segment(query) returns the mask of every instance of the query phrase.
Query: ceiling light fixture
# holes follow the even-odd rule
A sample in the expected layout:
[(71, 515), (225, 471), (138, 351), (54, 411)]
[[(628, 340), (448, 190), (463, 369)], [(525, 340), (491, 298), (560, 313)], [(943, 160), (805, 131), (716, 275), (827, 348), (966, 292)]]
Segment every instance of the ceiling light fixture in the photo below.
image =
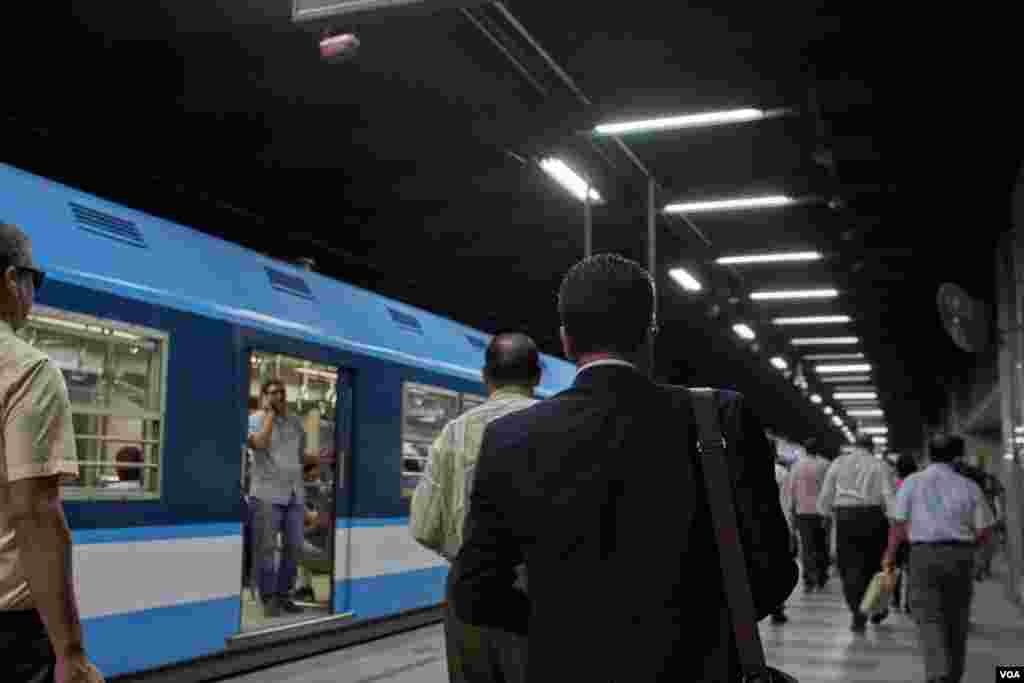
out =
[(827, 415), (833, 415), (834, 411), (830, 406), (826, 406), (823, 408), (823, 412)]
[(834, 394), (834, 398), (837, 400), (846, 400), (850, 401), (865, 400), (873, 400), (877, 399), (877, 393), (873, 392), (843, 392)]
[(880, 409), (874, 409), (856, 410), (852, 409), (847, 411), (847, 414), (852, 417), (880, 417), (884, 416), (884, 412)]
[(871, 372), (871, 364), (852, 364), (850, 365), (819, 365), (815, 366), (815, 371), (819, 373), (826, 373), (830, 374), (834, 373)]
[(827, 361), (850, 360), (863, 360), (865, 357), (865, 353), (835, 353), (831, 354), (827, 353), (821, 354), (809, 354), (804, 356), (804, 359), (810, 361)]
[(793, 300), (823, 298), (835, 298), (839, 294), (837, 290), (829, 288), (830, 289), (801, 290), (775, 291), (764, 291), (754, 292), (750, 294), (750, 298), (755, 301), (770, 300)]
[(846, 376), (821, 377), (819, 381), (833, 383), (852, 382), (850, 383), (863, 382), (871, 382), (872, 380), (869, 375), (850, 375)]
[(793, 317), (782, 317), (773, 319), (772, 323), (776, 325), (806, 325), (847, 323), (851, 322), (850, 316), (842, 315), (834, 315), (830, 316), (815, 316)]
[(882, 426), (876, 427), (864, 427), (860, 429), (861, 433), (868, 435), (884, 435), (888, 434), (888, 427)]
[(788, 370), (788, 365), (785, 360), (781, 357), (776, 356), (770, 359), (772, 366), (779, 370)]
[(814, 394), (810, 396), (810, 401), (815, 404), (821, 404), (823, 401), (822, 397), (818, 394)]
[(791, 252), (789, 253), (776, 253), (764, 254), (742, 255), (722, 257), (718, 258), (715, 262), (720, 265), (741, 265), (765, 263), (796, 262), (820, 260), (822, 258), (822, 254), (818, 252)]
[(843, 422), (839, 416), (835, 415), (833, 415), (831, 419), (834, 425), (838, 427), (842, 427), (843, 426)]
[[(560, 159), (554, 158), (545, 158), (539, 162), (542, 169), (564, 188), (580, 201), (585, 201), (588, 186), (587, 182)], [(590, 200), (596, 202), (604, 202), (599, 193), (591, 187), (590, 192)]]
[(845, 337), (829, 337), (807, 338), (793, 338), (790, 343), (796, 346), (836, 345), (852, 345), (860, 343), (859, 337), (849, 336)]
[(694, 213), (724, 210), (733, 210), (782, 206), (792, 204), (796, 200), (784, 195), (773, 195), (769, 196), (755, 197), (669, 204), (662, 210), (666, 213)]
[(739, 337), (745, 340), (753, 340), (756, 336), (751, 327), (746, 324), (741, 323), (733, 325), (732, 329)]
[(696, 292), (702, 290), (702, 284), (687, 271), (682, 268), (673, 268), (669, 270), (669, 275), (687, 291)]
[(644, 120), (603, 124), (596, 126), (593, 131), (600, 135), (615, 135), (640, 132), (710, 126), (759, 120), (765, 117), (765, 112), (759, 109), (751, 108), (675, 116)]

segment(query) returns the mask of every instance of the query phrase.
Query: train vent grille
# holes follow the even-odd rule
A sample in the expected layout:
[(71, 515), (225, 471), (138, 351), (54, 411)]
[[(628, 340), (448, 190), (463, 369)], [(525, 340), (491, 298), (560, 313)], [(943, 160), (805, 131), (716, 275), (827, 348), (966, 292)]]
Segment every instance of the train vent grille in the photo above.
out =
[(389, 307), (387, 309), (389, 314), (392, 319), (400, 328), (420, 334), (423, 334), (423, 329), (418, 319), (413, 316)]
[(138, 227), (135, 223), (87, 206), (73, 202), (69, 202), (73, 218), (78, 228), (96, 235), (134, 246), (144, 248), (149, 248)]
[(309, 300), (314, 300), (314, 296), (304, 279), (298, 276), (292, 275), (269, 267), (265, 267), (271, 286), (276, 290), (302, 298)]

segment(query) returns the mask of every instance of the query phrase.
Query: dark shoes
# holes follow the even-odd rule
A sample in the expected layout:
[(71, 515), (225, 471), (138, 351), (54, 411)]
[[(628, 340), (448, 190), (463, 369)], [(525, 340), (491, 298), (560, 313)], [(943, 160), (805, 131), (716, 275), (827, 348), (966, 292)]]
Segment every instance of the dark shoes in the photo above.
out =
[(294, 593), (294, 598), (298, 601), (311, 603), (316, 602), (315, 594), (310, 586), (305, 586)]
[(304, 610), (285, 596), (274, 595), (266, 596), (264, 603), (264, 613), (266, 617), (273, 618), (280, 617), (289, 614), (293, 614), (302, 613)]
[(879, 624), (887, 618), (889, 614), (888, 609), (883, 611), (872, 615), (870, 619), (872, 624)]
[(867, 617), (862, 614), (856, 614), (853, 618), (851, 625), (851, 630), (858, 633), (863, 633), (866, 629)]

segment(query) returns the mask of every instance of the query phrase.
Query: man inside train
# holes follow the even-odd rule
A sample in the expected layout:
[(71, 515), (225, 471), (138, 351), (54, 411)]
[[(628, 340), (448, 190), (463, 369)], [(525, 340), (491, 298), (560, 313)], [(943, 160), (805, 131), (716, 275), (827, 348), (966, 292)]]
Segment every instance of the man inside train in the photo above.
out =
[[(473, 478), (485, 428), (491, 421), (535, 404), (534, 389), (539, 384), (542, 373), (538, 349), (532, 339), (520, 333), (495, 335), (486, 349), (482, 378), (488, 392), (488, 400), (448, 423), (430, 448), (427, 466), (413, 496), (409, 527), (416, 541), (452, 562), (459, 551)], [(456, 617), (450, 595), (446, 601), (445, 630), (449, 677), (452, 683), (490, 683), (494, 681), (521, 683), (525, 680), (526, 639), (516, 634), (473, 626)], [(518, 570), (519, 589), (525, 589), (525, 570), (521, 565)]]
[[(260, 392), (261, 410), (250, 416), (248, 444), (253, 451), (250, 497), (253, 510), (254, 548), (258, 588), (266, 616), (273, 617), (303, 612), (291, 599), (304, 540), (305, 498), (305, 483), (303, 479), (303, 465), (308, 464), (331, 464), (332, 459), (306, 452), (306, 433), (301, 419), (289, 412), (285, 384), (276, 378), (263, 381)], [(281, 533), (281, 554), (279, 566), (276, 560), (277, 538)]]
[(4, 430), (0, 439), (0, 682), (51, 681), (58, 683), (103, 683), (103, 678), (87, 658), (78, 608), (72, 565), (72, 537), (66, 521), (60, 495), (60, 482), (79, 474), (70, 400), (64, 377), (50, 357), (15, 335), (26, 321), (45, 275), (33, 265), (30, 238), (18, 227), (0, 222), (0, 413)]

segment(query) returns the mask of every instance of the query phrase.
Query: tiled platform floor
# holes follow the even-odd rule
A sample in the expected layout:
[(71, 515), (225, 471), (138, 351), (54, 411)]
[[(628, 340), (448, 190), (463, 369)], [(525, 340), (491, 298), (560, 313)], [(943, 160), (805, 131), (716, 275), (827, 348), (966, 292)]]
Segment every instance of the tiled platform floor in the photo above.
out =
[[(851, 683), (904, 682), (924, 681), (923, 666), (917, 653), (916, 628), (908, 616), (893, 613), (881, 626), (868, 625), (866, 634), (858, 635), (849, 631), (850, 617), (843, 601), (837, 577), (832, 579), (824, 592), (805, 595), (799, 587), (787, 604), (788, 623), (776, 627), (766, 620), (760, 627), (769, 663), (794, 675), (802, 683), (847, 682)], [(439, 624), (389, 638), (238, 677), (232, 683), (447, 683), (443, 630)], [(995, 679), (995, 665), (1024, 664), (1024, 616), (1005, 599), (999, 567), (995, 578), (977, 585), (972, 618), (973, 627), (968, 644), (969, 660), (963, 683), (987, 683)]]

